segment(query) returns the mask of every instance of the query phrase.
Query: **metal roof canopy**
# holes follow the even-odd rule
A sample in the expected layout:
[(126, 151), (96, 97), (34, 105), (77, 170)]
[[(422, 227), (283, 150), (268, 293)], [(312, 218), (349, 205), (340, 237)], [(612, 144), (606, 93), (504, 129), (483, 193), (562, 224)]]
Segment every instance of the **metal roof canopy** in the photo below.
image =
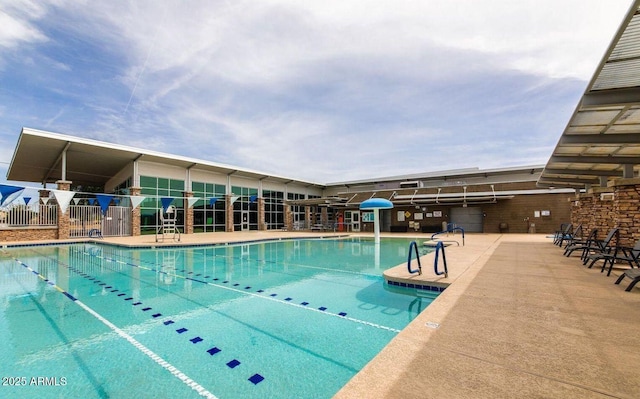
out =
[[(150, 151), (93, 140), (27, 128), (22, 128), (7, 174), (7, 180), (41, 183), (53, 183), (60, 180), (68, 180), (77, 185), (92, 186), (101, 186), (128, 165), (138, 160), (161, 163), (167, 165), (209, 171), (229, 175), (246, 177), (262, 180), (279, 182), (284, 184), (295, 183), (307, 187), (324, 187), (323, 185), (259, 172), (211, 162)], [(66, 170), (63, 174), (63, 165), (66, 161)]]
[(538, 186), (554, 186), (580, 188), (591, 185), (605, 186), (609, 178), (637, 176), (640, 169), (640, 0), (635, 0), (603, 58), (557, 144), (538, 181)]

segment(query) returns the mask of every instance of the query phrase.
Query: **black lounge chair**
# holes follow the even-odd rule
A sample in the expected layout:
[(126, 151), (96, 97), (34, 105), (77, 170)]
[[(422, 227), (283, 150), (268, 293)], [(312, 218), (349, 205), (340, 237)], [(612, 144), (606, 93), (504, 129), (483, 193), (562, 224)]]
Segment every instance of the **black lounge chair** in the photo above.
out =
[(583, 255), (583, 264), (587, 264), (591, 259), (591, 262), (587, 268), (591, 268), (598, 260), (605, 260), (605, 264), (607, 263), (607, 259), (612, 259), (615, 255), (616, 246), (612, 245), (615, 237), (615, 244), (619, 243), (619, 230), (615, 228), (610, 230), (605, 239), (601, 241), (595, 240), (596, 245)]
[(620, 284), (625, 277), (629, 277), (632, 280), (628, 287), (624, 290), (628, 292), (632, 290), (635, 285), (639, 282), (640, 282), (640, 269), (636, 268), (635, 269), (631, 269), (627, 270), (616, 280), (615, 284)]
[(573, 225), (570, 223), (566, 224), (562, 224), (560, 230), (556, 231), (554, 235), (554, 244), (558, 246), (562, 246), (563, 241), (571, 236), (572, 229)]
[(566, 246), (564, 251), (564, 255), (568, 257), (576, 250), (583, 251), (588, 248), (591, 248), (596, 245), (595, 243), (597, 240), (598, 229), (594, 227), (589, 234), (586, 239), (576, 241)]
[(569, 245), (584, 241), (583, 233), (582, 224), (578, 224), (573, 230), (572, 232), (559, 241), (559, 246), (563, 247), (563, 244), (566, 249)]
[[(616, 246), (612, 254), (603, 254), (601, 259), (604, 260), (601, 270), (601, 274), (605, 269), (608, 263), (609, 265), (607, 276), (610, 275), (614, 265), (614, 263), (620, 263), (627, 262), (631, 268), (640, 268), (640, 239), (638, 239), (633, 247), (620, 246)], [(598, 259), (594, 259), (592, 264), (596, 262)]]

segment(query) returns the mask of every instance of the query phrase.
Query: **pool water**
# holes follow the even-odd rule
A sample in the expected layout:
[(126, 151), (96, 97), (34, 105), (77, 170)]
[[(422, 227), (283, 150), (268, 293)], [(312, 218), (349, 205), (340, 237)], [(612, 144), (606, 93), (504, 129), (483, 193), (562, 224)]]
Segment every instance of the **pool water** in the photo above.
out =
[(270, 398), (330, 398), (436, 297), (436, 293), (413, 290), (388, 290), (381, 275), (384, 269), (406, 262), (410, 239), (384, 239), (377, 245), (370, 239), (283, 240), (236, 245), (147, 249), (133, 249), (91, 243), (0, 249), (0, 397), (73, 397), (92, 398), (167, 397)]

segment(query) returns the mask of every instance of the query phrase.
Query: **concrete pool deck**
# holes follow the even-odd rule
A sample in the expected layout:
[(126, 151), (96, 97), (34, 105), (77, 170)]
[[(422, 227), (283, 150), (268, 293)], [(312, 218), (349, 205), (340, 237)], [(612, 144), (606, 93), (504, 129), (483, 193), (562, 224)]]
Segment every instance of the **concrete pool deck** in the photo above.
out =
[[(387, 278), (441, 282), (452, 284), (387, 345), (375, 358), (334, 396), (339, 399), (360, 398), (598, 398), (639, 398), (640, 392), (640, 284), (631, 292), (624, 291), (630, 280), (626, 280), (619, 286), (613, 285), (619, 270), (608, 277), (597, 267), (587, 269), (576, 255), (567, 259), (548, 236), (537, 234), (467, 234), (464, 246), (451, 246), (446, 249), (449, 277), (445, 279), (433, 273), (433, 253), (422, 257), (423, 276), (409, 275), (405, 264), (386, 271)], [(269, 239), (333, 236), (335, 233), (249, 232), (182, 235), (181, 245), (249, 241)], [(157, 244), (154, 236), (107, 238), (103, 242), (137, 246), (157, 246), (175, 244), (171, 239)], [(389, 234), (388, 236), (416, 237), (418, 242), (428, 239), (429, 235), (413, 234)], [(460, 240), (460, 235), (448, 238)]]

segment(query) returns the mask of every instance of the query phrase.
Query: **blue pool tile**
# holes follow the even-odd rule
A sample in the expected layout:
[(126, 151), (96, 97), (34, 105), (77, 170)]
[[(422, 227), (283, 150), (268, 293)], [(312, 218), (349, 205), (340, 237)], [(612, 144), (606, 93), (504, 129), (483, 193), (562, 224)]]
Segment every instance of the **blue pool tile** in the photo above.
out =
[(264, 380), (264, 377), (259, 374), (255, 374), (248, 379), (248, 380), (254, 384), (255, 385), (259, 383)]
[(195, 344), (200, 342), (204, 340), (200, 337), (195, 337), (189, 340), (191, 341), (191, 342)]
[(186, 328), (179, 328), (181, 329), (177, 329), (176, 332), (180, 334), (184, 333), (185, 332), (189, 330)]
[(174, 321), (172, 320), (168, 320), (164, 322), (164, 325), (169, 325), (174, 323)]
[(241, 364), (238, 360), (234, 359), (226, 364), (229, 368), (234, 368)]
[(212, 356), (221, 351), (222, 350), (216, 347), (213, 347), (206, 351), (211, 355), (212, 355)]

